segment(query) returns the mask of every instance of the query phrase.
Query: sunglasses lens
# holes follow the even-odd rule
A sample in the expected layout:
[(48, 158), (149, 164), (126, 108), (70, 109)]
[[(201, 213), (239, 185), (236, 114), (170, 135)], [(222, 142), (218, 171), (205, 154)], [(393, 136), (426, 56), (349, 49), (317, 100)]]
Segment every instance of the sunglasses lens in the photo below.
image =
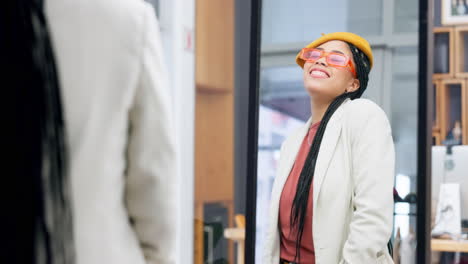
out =
[(307, 50), (303, 52), (303, 59), (308, 60), (314, 61), (319, 59), (321, 56), (321, 52), (316, 50)]
[(341, 66), (345, 66), (347, 62), (347, 58), (345, 56), (337, 54), (330, 54), (328, 57), (329, 63), (335, 65)]

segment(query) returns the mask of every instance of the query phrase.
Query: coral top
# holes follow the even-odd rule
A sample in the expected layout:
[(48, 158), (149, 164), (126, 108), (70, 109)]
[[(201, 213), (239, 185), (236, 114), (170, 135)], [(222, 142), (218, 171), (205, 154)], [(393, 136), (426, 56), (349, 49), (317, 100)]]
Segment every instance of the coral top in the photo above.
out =
[[(296, 253), (296, 240), (297, 230), (291, 230), (290, 223), (291, 210), (300, 174), (304, 165), (305, 161), (318, 128), (320, 122), (317, 122), (310, 127), (309, 131), (304, 138), (298, 153), (293, 167), (283, 188), (280, 200), (279, 213), (280, 247), (280, 258), (289, 261), (294, 261)], [(312, 222), (313, 210), (312, 206), (313, 194), (313, 186), (311, 185), (305, 219), (305, 223), (300, 251), (301, 259), (301, 264), (315, 264), (315, 255), (312, 230)]]

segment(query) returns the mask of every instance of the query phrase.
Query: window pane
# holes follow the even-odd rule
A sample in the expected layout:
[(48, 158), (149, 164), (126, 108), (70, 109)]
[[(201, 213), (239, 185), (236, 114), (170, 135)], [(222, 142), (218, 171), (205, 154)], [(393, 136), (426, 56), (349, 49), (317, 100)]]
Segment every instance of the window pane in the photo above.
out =
[(376, 36), (382, 34), (382, 24), (383, 20), (382, 3), (384, 3), (380, 0), (348, 0), (348, 11), (347, 30), (365, 36)]
[(281, 0), (264, 0), (262, 4), (262, 45), (308, 42), (317, 37), (322, 33), (327, 33), (339, 31), (349, 31), (368, 36), (380, 35), (382, 31), (382, 0), (332, 0), (317, 2), (305, 0), (300, 0), (292, 2)]
[(394, 32), (399, 33), (411, 33), (418, 32), (418, 0), (395, 0), (394, 13)]
[(265, 242), (266, 230), (269, 218), (268, 214), (269, 210), (270, 196), (276, 174), (277, 162), (279, 161), (280, 147), (285, 138), (297, 128), (301, 126), (304, 122), (283, 113), (277, 110), (261, 105), (259, 109), (259, 133), (257, 181), (256, 234), (256, 263), (262, 263), (261, 258), (263, 254), (262, 249)]
[[(392, 67), (393, 68), (391, 94), (391, 122), (395, 146), (396, 158), (396, 164), (395, 173), (396, 177), (395, 188), (401, 198), (409, 197), (417, 192), (416, 188), (417, 180), (417, 130), (418, 84), (417, 80), (418, 50), (416, 47), (404, 47), (395, 49), (393, 58)], [(394, 230), (395, 234), (399, 229), (401, 237), (405, 237), (409, 234), (410, 230), (416, 231), (416, 203), (402, 202), (395, 205), (395, 215)]]

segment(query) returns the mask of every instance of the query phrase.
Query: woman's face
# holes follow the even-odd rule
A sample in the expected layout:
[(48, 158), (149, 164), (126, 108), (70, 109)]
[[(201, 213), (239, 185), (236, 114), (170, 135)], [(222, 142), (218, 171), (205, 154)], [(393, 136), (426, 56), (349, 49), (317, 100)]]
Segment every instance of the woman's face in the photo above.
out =
[[(325, 101), (330, 102), (338, 96), (346, 92), (351, 92), (357, 90), (359, 87), (359, 80), (355, 78), (349, 67), (337, 67), (329, 65), (326, 60), (325, 56), (314, 62), (306, 62), (304, 65), (303, 72), (304, 86), (309, 95), (315, 99), (325, 100)], [(334, 40), (324, 43), (316, 48), (321, 49), (327, 52), (341, 53), (349, 57), (354, 67), (355, 65), (352, 54), (348, 45), (346, 42), (338, 40)]]

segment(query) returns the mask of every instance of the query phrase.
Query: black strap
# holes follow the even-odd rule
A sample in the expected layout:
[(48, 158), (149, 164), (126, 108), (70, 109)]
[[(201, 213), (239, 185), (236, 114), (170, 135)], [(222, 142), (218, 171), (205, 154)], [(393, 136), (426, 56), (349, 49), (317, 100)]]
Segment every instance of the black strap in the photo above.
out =
[(392, 256), (393, 258), (393, 245), (391, 240), (390, 239), (387, 245), (388, 250), (391, 257)]

